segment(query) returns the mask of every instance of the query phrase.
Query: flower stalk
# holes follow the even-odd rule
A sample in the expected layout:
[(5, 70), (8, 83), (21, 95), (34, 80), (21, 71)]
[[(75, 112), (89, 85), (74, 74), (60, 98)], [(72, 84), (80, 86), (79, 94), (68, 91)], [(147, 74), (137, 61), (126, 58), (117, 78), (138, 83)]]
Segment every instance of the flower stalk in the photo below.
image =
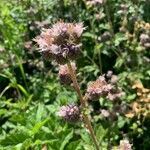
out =
[[(79, 97), (82, 109), (83, 109), (87, 108), (87, 104), (81, 93), (79, 85), (77, 81), (77, 80), (75, 72), (72, 67), (70, 62), (69, 60), (67, 64), (68, 68), (69, 72), (70, 72), (70, 76), (71, 76), (74, 87)], [(85, 125), (89, 131), (95, 145), (96, 149), (97, 150), (99, 150), (99, 146), (94, 132), (93, 127), (92, 128), (91, 122), (87, 114), (83, 113), (83, 118)]]
[[(86, 97), (83, 98), (82, 94), (81, 93), (79, 85), (77, 81), (76, 74), (75, 72), (76, 68), (71, 61), (76, 59), (79, 56), (81, 44), (80, 43), (80, 38), (82, 33), (85, 28), (84, 28), (82, 23), (65, 23), (61, 21), (56, 23), (49, 29), (44, 29), (40, 35), (33, 40), (39, 45), (39, 48), (44, 58), (49, 60), (50, 59), (54, 60), (56, 62), (60, 65), (59, 76), (60, 80), (65, 84), (70, 84), (72, 80), (75, 90), (79, 97), (81, 105), (82, 110), (86, 109), (88, 105), (86, 102)], [(63, 106), (58, 114), (60, 116), (67, 121), (72, 122), (70, 121), (75, 121), (79, 119), (79, 115), (80, 111), (76, 105), (70, 105), (72, 104), (65, 106)], [(97, 143), (96, 137), (89, 118), (87, 114), (83, 112), (83, 118), (85, 125), (88, 129), (95, 145), (96, 149), (97, 150), (99, 150), (98, 141)]]

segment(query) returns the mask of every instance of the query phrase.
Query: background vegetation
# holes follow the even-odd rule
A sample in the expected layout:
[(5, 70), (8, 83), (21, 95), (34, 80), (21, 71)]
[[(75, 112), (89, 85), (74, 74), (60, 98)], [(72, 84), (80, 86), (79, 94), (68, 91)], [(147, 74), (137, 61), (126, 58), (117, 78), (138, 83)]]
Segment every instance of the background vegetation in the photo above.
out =
[[(79, 82), (83, 90), (88, 82), (94, 80), (100, 75), (105, 73), (110, 69), (120, 78), (118, 83), (125, 93), (120, 102), (116, 110), (114, 110), (115, 118), (102, 116), (100, 109), (111, 110), (113, 105), (111, 101), (100, 99), (98, 104), (93, 103), (93, 116), (92, 120), (97, 137), (104, 150), (112, 149), (119, 145), (119, 141), (127, 137), (134, 150), (150, 150), (150, 119), (149, 117), (150, 103), (150, 21), (150, 0), (108, 0), (100, 4), (92, 5), (86, 0), (0, 0), (0, 149), (3, 150), (90, 150), (94, 150), (88, 133), (84, 127), (80, 128), (79, 124), (69, 124), (57, 117), (56, 113), (60, 106), (77, 101), (76, 93), (70, 87), (64, 87), (59, 83), (58, 72), (58, 68), (54, 62), (43, 60), (32, 40), (38, 35), (43, 27), (46, 28), (55, 22), (61, 19), (67, 22), (83, 22), (86, 28), (82, 38), (82, 56), (77, 60)], [(142, 38), (142, 34), (147, 35), (148, 37), (145, 43)]]

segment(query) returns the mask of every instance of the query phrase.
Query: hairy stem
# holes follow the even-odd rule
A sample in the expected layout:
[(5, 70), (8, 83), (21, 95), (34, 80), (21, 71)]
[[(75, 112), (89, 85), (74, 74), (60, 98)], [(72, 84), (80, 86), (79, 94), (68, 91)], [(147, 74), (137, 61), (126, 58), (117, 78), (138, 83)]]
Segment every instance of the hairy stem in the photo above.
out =
[[(87, 106), (87, 104), (81, 93), (79, 85), (77, 81), (76, 75), (73, 69), (72, 68), (70, 61), (67, 63), (67, 64), (69, 72), (71, 76), (73, 83), (75, 89), (79, 97), (82, 108), (83, 109), (85, 109)], [(89, 118), (87, 114), (83, 113), (83, 117), (85, 125), (88, 129), (95, 145), (96, 149), (97, 150), (99, 150), (99, 148), (97, 140), (92, 126)]]

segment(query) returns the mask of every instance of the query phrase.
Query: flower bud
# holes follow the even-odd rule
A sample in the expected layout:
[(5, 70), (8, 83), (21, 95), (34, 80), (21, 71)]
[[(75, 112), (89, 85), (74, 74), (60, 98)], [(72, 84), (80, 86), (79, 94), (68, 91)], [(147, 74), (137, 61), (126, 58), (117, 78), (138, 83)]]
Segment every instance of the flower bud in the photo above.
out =
[(106, 75), (107, 78), (111, 78), (113, 74), (114, 73), (110, 70), (109, 70)]
[[(59, 71), (58, 75), (59, 73), (60, 82), (67, 85), (70, 84), (71, 84), (72, 80), (68, 69), (67, 65), (60, 65), (59, 67)], [(75, 63), (71, 63), (71, 65), (73, 69), (74, 72), (76, 69)]]

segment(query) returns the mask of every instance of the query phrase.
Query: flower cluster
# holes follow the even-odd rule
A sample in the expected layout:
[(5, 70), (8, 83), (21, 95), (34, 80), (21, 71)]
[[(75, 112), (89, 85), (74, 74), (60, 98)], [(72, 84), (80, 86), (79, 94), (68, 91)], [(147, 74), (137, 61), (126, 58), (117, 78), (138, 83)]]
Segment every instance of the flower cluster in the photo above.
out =
[(127, 13), (128, 9), (128, 5), (126, 4), (121, 4), (120, 6), (120, 10), (117, 12), (122, 15), (123, 15)]
[(149, 117), (150, 113), (150, 89), (144, 87), (141, 81), (135, 81), (134, 86), (133, 84), (132, 89), (136, 89), (137, 91), (137, 97), (135, 101), (131, 103), (131, 109), (130, 111), (126, 113), (126, 117), (131, 118), (136, 117), (134, 116), (139, 117), (145, 116), (143, 117)]
[(36, 37), (35, 41), (39, 46), (39, 48), (45, 58), (47, 59), (51, 58), (60, 64), (65, 64), (69, 58), (70, 61), (76, 59), (80, 52), (81, 43), (80, 45), (79, 40), (79, 39), (84, 29), (83, 24), (81, 23), (71, 23), (57, 22), (57, 23), (53, 25), (50, 29), (44, 29), (41, 34), (40, 36)]
[[(59, 68), (59, 73), (58, 73), (60, 80), (60, 82), (67, 85), (71, 84), (72, 81), (68, 68), (66, 64), (64, 65), (60, 65)], [(76, 67), (75, 63), (71, 63), (71, 65), (73, 69), (74, 73), (76, 69)]]
[(140, 35), (140, 42), (142, 46), (146, 48), (150, 48), (150, 35), (148, 34), (144, 34), (144, 33)]
[(98, 4), (100, 5), (104, 3), (106, 1), (104, 0), (89, 0), (85, 3), (89, 6), (99, 5)]
[(136, 21), (135, 23), (135, 26), (136, 30), (143, 31), (149, 31), (150, 29), (150, 23), (149, 23), (142, 21), (138, 20), (140, 21)]
[(80, 120), (80, 110), (78, 106), (74, 104), (68, 104), (70, 105), (63, 106), (61, 107), (58, 113), (58, 116), (62, 117), (65, 121), (72, 122), (76, 122)]
[(110, 116), (110, 112), (109, 111), (105, 109), (101, 109), (100, 111), (102, 116), (106, 118)]
[(96, 100), (100, 98), (98, 97), (105, 97), (111, 100), (115, 100), (119, 98), (123, 95), (123, 93), (119, 87), (118, 87), (116, 83), (117, 83), (117, 76), (112, 74), (111, 70), (110, 72), (109, 70), (108, 72), (105, 76), (105, 74), (99, 77), (97, 80), (90, 83), (89, 84), (87, 88), (87, 93), (86, 93), (90, 101), (91, 100)]
[(132, 146), (129, 142), (129, 141), (125, 139), (120, 141), (120, 146), (119, 144), (118, 150), (132, 150)]
[(111, 84), (107, 84), (107, 83), (104, 76), (100, 76), (96, 81), (89, 83), (87, 90), (87, 94), (89, 99), (92, 100), (97, 100), (100, 96), (104, 96), (107, 95), (108, 92), (113, 88)]

